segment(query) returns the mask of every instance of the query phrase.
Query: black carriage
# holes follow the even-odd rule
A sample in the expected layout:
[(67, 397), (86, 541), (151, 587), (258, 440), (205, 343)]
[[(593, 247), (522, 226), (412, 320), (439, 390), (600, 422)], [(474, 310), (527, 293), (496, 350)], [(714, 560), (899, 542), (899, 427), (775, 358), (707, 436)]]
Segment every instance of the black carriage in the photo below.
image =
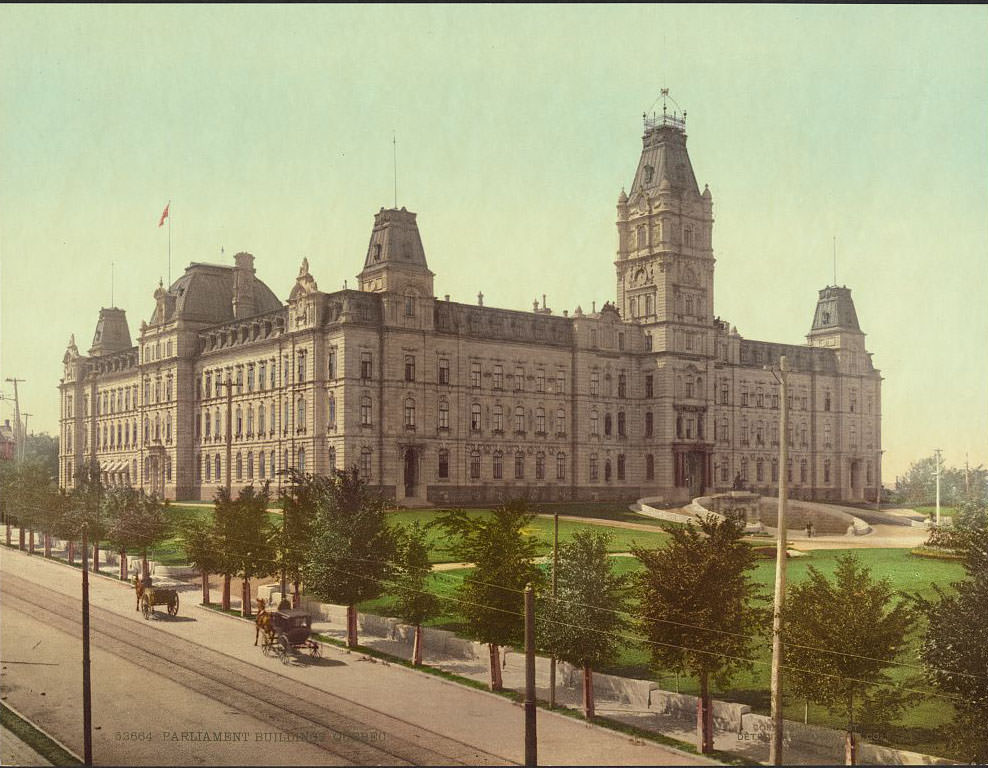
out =
[(299, 608), (293, 609), (277, 609), (270, 613), (270, 623), (265, 633), (265, 637), (261, 647), (264, 654), (269, 656), (274, 655), (278, 656), (282, 662), (287, 664), (293, 655), (306, 650), (313, 659), (321, 656), (321, 644), (310, 639), (311, 629), (311, 618), (307, 611)]

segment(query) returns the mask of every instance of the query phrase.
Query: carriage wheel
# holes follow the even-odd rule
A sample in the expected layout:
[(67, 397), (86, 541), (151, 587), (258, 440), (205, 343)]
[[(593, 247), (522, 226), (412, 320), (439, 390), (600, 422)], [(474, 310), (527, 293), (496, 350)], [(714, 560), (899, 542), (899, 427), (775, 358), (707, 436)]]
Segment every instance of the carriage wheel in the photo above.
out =
[(148, 596), (143, 596), (141, 608), (145, 620), (149, 620), (151, 616), (152, 611), (152, 607)]
[(309, 641), (309, 648), (311, 657), (316, 659), (321, 657), (321, 645), (317, 642)]
[(271, 656), (274, 651), (272, 644), (268, 638), (264, 638), (261, 645), (261, 649), (264, 656)]
[(278, 639), (277, 653), (280, 659), (283, 664), (288, 664), (290, 660), (291, 648), (288, 640), (285, 635), (281, 635)]
[(179, 603), (179, 598), (178, 594), (175, 594), (172, 600), (169, 602), (167, 611), (169, 615), (174, 616), (178, 615)]

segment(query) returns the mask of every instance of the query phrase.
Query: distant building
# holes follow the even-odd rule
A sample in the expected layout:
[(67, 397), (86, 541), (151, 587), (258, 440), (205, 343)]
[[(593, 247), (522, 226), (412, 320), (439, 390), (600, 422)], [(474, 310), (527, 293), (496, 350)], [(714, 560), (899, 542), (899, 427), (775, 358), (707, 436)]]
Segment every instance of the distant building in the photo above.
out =
[(537, 500), (624, 499), (656, 494), (675, 500), (730, 487), (738, 474), (746, 487), (773, 494), (778, 481), (779, 388), (771, 369), (784, 353), (791, 367), (788, 477), (792, 495), (802, 498), (858, 500), (873, 498), (881, 483), (881, 377), (867, 353), (849, 288), (832, 286), (821, 289), (805, 346), (747, 340), (715, 314), (712, 194), (698, 187), (687, 152), (684, 121), (667, 115), (646, 120), (640, 159), (628, 194), (622, 191), (617, 204), (616, 301), (593, 311), (556, 314), (536, 300), (531, 311), (508, 310), (436, 298), (415, 215), (402, 208), (377, 212), (357, 290), (320, 292), (305, 259), (285, 303), (255, 276), (253, 255), (238, 253), (232, 266), (194, 263), (168, 288), (158, 285), (153, 313), (133, 345), (123, 309), (102, 308), (91, 349), (83, 356), (72, 341), (63, 359), (60, 484), (71, 487), (79, 464), (96, 458), (108, 482), (138, 485), (176, 498), (209, 498), (229, 480), (233, 489), (267, 480), (279, 484), (287, 467), (319, 473), (354, 464), (368, 481), (402, 504), (486, 503), (521, 494)]
[(16, 438), (13, 427), (11, 425), (9, 419), (5, 419), (3, 424), (0, 428), (0, 460), (12, 460), (15, 458), (16, 444)]

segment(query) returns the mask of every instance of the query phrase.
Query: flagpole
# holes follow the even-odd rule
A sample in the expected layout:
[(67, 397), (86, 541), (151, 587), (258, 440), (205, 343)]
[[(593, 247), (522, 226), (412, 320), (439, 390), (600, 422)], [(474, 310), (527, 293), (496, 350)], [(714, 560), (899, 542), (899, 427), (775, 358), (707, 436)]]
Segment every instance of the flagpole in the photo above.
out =
[(172, 216), (170, 210), (170, 200), (168, 206), (168, 224), (169, 228), (168, 235), (168, 266), (169, 288), (171, 284), (171, 224)]

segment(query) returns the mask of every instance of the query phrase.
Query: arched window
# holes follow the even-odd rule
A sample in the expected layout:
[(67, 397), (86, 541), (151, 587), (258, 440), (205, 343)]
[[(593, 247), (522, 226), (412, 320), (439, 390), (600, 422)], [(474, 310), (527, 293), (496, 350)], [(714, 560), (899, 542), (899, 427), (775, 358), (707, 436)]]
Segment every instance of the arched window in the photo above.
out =
[(248, 480), (253, 480), (254, 470), (253, 458), (253, 453), (249, 451), (246, 456), (246, 472)]
[(254, 433), (254, 410), (252, 405), (249, 405), (247, 411), (247, 436), (252, 437)]
[(646, 480), (654, 480), (654, 458), (652, 454), (646, 454), (645, 459)]
[(619, 454), (617, 458), (617, 480), (625, 480), (625, 454)]
[(242, 409), (239, 405), (236, 409), (235, 426), (235, 436), (238, 438), (242, 436), (243, 428), (243, 418)]
[(210, 437), (212, 432), (211, 428), (212, 422), (211, 418), (211, 414), (207, 409), (205, 412), (205, 424), (204, 435), (208, 438)]
[(536, 480), (545, 480), (545, 454), (541, 452), (536, 454), (535, 469), (535, 476)]
[(336, 429), (336, 401), (334, 393), (330, 392), (328, 398), (328, 423), (329, 429), (334, 430)]
[(444, 397), (439, 401), (438, 420), (438, 428), (442, 430), (449, 430), (449, 403)]
[(599, 436), (599, 415), (596, 409), (591, 411), (590, 418), (591, 429), (590, 431), (592, 436)]
[(503, 432), (503, 407), (499, 404), (494, 406), (492, 414), (492, 428), (495, 433)]
[(410, 397), (405, 399), (404, 404), (404, 424), (406, 429), (414, 430), (416, 421), (415, 418), (415, 400)]
[(330, 473), (336, 470), (336, 451), (334, 447), (330, 447), (328, 450), (328, 461)]
[(296, 431), (305, 431), (306, 425), (306, 414), (305, 401), (304, 397), (300, 397), (297, 402), (296, 427)]
[(492, 473), (493, 479), (502, 479), (503, 473), (503, 455), (501, 451), (495, 451), (493, 455)]
[(160, 441), (161, 435), (161, 424), (160, 415), (155, 414), (154, 438), (156, 441)]
[(298, 450), (297, 459), (298, 459), (297, 464), (298, 471), (303, 474), (307, 471), (306, 466), (306, 452), (304, 447), (300, 447)]
[(617, 415), (617, 434), (620, 436), (625, 436), (626, 433), (625, 428), (626, 427), (625, 420), (625, 412), (619, 411)]
[(372, 410), (371, 412), (372, 404), (371, 398), (368, 394), (361, 397), (361, 404), (360, 408), (361, 416), (361, 425), (371, 425), (372, 421)]
[(258, 405), (257, 428), (259, 437), (263, 437), (266, 430), (265, 417), (266, 413), (264, 404), (262, 403)]
[(478, 402), (471, 405), (471, 431), (481, 431), (481, 407)]
[(609, 482), (611, 480), (612, 470), (611, 463), (609, 459), (605, 459), (604, 466), (604, 476), (605, 482)]
[(217, 407), (214, 412), (214, 438), (218, 439), (221, 435), (221, 422), (220, 409)]
[(525, 463), (525, 454), (521, 451), (515, 452), (514, 463), (514, 473), (515, 479), (524, 479)]
[(242, 480), (243, 473), (242, 460), (242, 455), (238, 452), (236, 456), (235, 467), (235, 476), (238, 481)]
[(212, 471), (212, 465), (210, 460), (208, 454), (204, 456), (204, 461), (205, 479), (208, 483), (211, 479)]
[(591, 482), (596, 482), (598, 479), (598, 457), (596, 453), (592, 453), (589, 457), (589, 474)]
[(566, 455), (562, 452), (557, 452), (556, 457), (556, 480), (565, 480), (566, 474)]
[(266, 474), (265, 459), (265, 455), (263, 451), (258, 453), (257, 460), (257, 468), (258, 476), (261, 480), (265, 479)]
[(219, 454), (216, 454), (214, 462), (215, 477), (218, 483), (222, 476), (222, 463), (221, 458)]
[(566, 432), (566, 414), (563, 408), (556, 409), (556, 418), (555, 429), (558, 436), (563, 436)]
[(604, 436), (610, 436), (612, 432), (612, 418), (610, 413), (605, 413), (604, 418)]
[(470, 460), (470, 477), (475, 480), (480, 478), (481, 458), (481, 453), (477, 450), (471, 451)]

